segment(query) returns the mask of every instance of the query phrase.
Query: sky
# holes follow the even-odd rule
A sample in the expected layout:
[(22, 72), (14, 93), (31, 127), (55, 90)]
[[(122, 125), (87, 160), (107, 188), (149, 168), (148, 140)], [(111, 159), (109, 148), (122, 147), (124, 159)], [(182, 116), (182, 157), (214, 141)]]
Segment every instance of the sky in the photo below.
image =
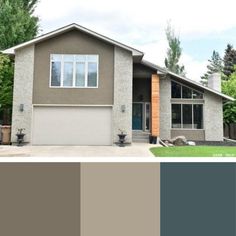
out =
[(236, 19), (235, 15), (236, 1), (232, 0), (217, 1), (215, 0), (200, 0), (196, 1), (186, 0), (180, 0), (176, 1), (172, 0), (144, 0), (146, 1), (123, 0), (115, 1), (101, 0), (40, 0), (34, 14), (40, 17), (40, 34), (48, 32), (71, 23), (76, 23), (85, 27), (135, 48), (145, 53), (144, 59), (148, 60), (160, 66), (164, 66), (164, 61), (168, 45), (166, 38), (165, 29), (169, 20), (181, 42), (182, 52), (180, 63), (184, 65), (187, 73), (186, 76), (191, 79), (199, 81), (201, 76), (207, 71), (206, 67), (214, 49), (218, 51), (222, 57), (227, 44), (229, 43), (236, 47)]

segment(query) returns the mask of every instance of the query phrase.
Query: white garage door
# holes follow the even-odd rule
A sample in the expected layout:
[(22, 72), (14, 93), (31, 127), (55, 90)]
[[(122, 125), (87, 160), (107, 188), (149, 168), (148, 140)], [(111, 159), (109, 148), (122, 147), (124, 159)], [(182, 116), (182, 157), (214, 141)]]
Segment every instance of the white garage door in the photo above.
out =
[(33, 139), (32, 141), (33, 145), (112, 145), (111, 122), (112, 111), (111, 107), (34, 107), (33, 114)]

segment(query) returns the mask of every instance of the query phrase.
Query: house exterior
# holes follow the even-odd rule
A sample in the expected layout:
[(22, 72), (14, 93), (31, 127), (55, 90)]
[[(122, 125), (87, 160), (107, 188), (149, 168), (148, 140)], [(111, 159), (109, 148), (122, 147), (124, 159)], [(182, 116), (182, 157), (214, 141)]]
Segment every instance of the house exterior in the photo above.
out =
[(8, 49), (2, 53), (15, 55), (15, 70), (12, 123), (12, 143), (16, 142), (16, 133), (19, 128), (24, 128), (26, 142), (32, 145), (112, 145), (118, 141), (117, 134), (122, 131), (127, 134), (126, 141), (130, 143), (134, 141), (147, 141), (149, 134), (164, 139), (168, 139), (182, 134), (191, 140), (201, 140), (218, 141), (223, 140), (223, 122), (222, 101), (233, 99), (217, 90), (216, 78), (213, 79), (212, 88), (205, 87), (198, 83), (170, 72), (143, 59), (144, 54), (140, 51), (94, 32), (76, 24), (72, 24)]

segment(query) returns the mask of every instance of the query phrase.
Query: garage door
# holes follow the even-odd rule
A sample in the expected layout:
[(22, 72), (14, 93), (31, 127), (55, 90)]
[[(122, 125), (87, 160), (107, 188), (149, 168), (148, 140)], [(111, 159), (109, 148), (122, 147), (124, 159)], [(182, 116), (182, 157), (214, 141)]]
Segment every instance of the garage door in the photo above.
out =
[(33, 137), (32, 141), (33, 145), (112, 145), (111, 124), (112, 107), (34, 107), (33, 114)]

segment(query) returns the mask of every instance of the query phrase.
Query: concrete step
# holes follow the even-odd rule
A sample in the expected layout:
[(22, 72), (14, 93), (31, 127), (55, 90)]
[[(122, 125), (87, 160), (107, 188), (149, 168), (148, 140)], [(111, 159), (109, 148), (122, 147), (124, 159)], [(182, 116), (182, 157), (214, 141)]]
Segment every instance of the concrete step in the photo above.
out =
[(149, 143), (149, 137), (150, 133), (149, 132), (137, 131), (133, 131), (132, 134), (132, 138), (133, 142), (142, 143)]
[(133, 140), (132, 141), (136, 143), (149, 143), (149, 139), (139, 139), (133, 138)]

